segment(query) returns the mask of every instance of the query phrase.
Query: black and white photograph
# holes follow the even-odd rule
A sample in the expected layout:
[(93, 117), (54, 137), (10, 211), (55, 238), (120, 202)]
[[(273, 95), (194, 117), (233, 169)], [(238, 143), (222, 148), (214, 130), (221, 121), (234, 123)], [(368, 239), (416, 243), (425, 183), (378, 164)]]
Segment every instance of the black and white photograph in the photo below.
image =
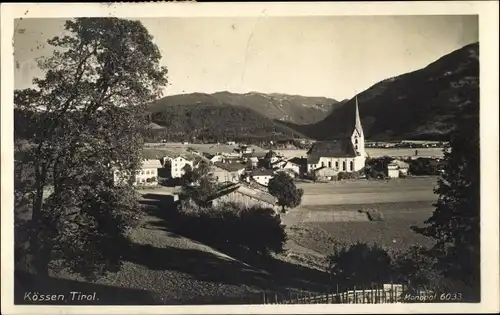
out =
[(499, 310), (498, 209), (498, 1), (440, 2), (422, 8), (417, 1), (409, 4), (381, 2), (378, 13), (372, 3), (233, 3), (229, 4), (161, 3), (2, 5), (2, 283), (2, 314), (62, 312), (63, 307), (140, 306), (120, 313), (148, 314), (150, 306), (176, 306), (175, 312), (189, 313), (183, 306), (196, 306), (193, 312), (228, 313), (292, 312), (312, 309), (316, 313), (342, 311), (405, 312), (411, 309), (470, 312)]

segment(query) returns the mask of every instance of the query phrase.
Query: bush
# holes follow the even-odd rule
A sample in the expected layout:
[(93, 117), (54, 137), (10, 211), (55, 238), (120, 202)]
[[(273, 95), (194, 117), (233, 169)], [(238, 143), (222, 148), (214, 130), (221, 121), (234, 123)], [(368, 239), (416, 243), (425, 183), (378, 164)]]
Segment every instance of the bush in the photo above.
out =
[(410, 163), (409, 172), (413, 175), (436, 175), (439, 173), (438, 168), (438, 162), (432, 159), (428, 158), (418, 158), (416, 159), (411, 161)]
[(365, 211), (370, 221), (384, 221), (384, 217), (382, 213), (378, 210), (376, 209), (372, 209)]
[(278, 253), (283, 252), (286, 239), (286, 233), (280, 218), (273, 209), (269, 208), (253, 207), (246, 207), (233, 203), (228, 203), (222, 204), (216, 207), (203, 207), (198, 205), (190, 199), (181, 201), (179, 209), (179, 221), (176, 226), (179, 233), (219, 249), (234, 252), (248, 251), (252, 253), (266, 256), (272, 253)]
[(333, 254), (328, 256), (329, 266), (329, 270), (335, 282), (345, 289), (350, 289), (354, 286), (369, 286), (373, 284), (381, 284), (390, 282), (393, 273), (392, 266), (392, 260), (388, 253), (377, 245), (370, 246), (363, 243), (357, 243), (348, 247), (337, 248)]

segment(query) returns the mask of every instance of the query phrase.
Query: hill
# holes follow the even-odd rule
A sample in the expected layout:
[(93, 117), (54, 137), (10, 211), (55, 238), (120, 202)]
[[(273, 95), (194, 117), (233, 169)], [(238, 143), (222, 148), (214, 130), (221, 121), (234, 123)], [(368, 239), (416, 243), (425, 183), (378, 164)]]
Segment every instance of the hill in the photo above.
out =
[[(479, 43), (473, 43), (446, 55), (422, 69), (381, 81), (363, 92), (357, 95), (361, 119), (366, 137), (371, 140), (404, 139), (446, 140), (449, 133), (454, 127), (453, 119), (459, 110), (464, 106), (476, 106), (479, 111), (478, 99), (479, 95)], [(341, 130), (342, 122), (354, 116), (354, 98), (334, 108), (331, 114), (321, 121), (316, 123), (302, 126), (287, 122), (281, 123), (317, 140), (323, 140), (333, 136)]]
[(242, 94), (232, 93), (225, 91), (211, 94), (197, 93), (175, 95), (165, 97), (151, 104), (150, 107), (153, 112), (160, 110), (166, 106), (179, 105), (194, 105), (198, 104), (217, 105), (231, 105), (237, 107), (250, 108), (270, 119), (286, 121), (298, 124), (310, 124), (320, 121), (328, 115), (338, 102), (334, 99), (322, 97), (308, 97), (296, 95), (278, 94), (279, 93), (268, 94), (253, 92)]
[[(279, 124), (257, 112), (249, 108), (232, 106), (225, 104), (199, 103), (190, 105), (173, 105), (149, 108), (151, 112), (150, 116), (151, 121), (156, 128), (149, 128), (149, 140), (186, 141), (190, 141), (194, 140), (206, 142), (243, 141), (252, 143), (256, 141), (265, 140), (279, 140), (299, 138), (306, 138), (305, 136), (290, 128)], [(156, 127), (161, 126), (165, 128)]]

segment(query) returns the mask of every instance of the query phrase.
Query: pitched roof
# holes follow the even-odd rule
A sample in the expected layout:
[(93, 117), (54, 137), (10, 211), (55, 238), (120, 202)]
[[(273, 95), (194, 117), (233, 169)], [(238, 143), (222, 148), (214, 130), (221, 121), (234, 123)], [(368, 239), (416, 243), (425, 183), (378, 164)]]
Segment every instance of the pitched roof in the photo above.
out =
[(245, 168), (246, 166), (240, 163), (214, 163), (215, 166), (229, 172), (234, 172), (239, 171)]
[(310, 164), (315, 164), (319, 163), (320, 156), (319, 158), (319, 156), (309, 155), (307, 159), (307, 163)]
[(276, 198), (268, 193), (263, 191), (239, 184), (235, 184), (229, 185), (221, 189), (214, 195), (207, 200), (210, 201), (219, 198), (223, 196), (235, 192), (256, 199), (260, 201), (265, 202), (273, 206), (276, 204)]
[(298, 165), (306, 165), (307, 163), (307, 158), (303, 158), (295, 157), (290, 159), (287, 161)]
[(142, 164), (142, 168), (161, 168), (162, 166), (161, 162), (157, 159), (145, 159)]
[(349, 139), (337, 139), (339, 140), (324, 141), (320, 142), (316, 142), (306, 154), (317, 157), (355, 157), (356, 153), (352, 144)]
[(400, 160), (395, 159), (393, 160), (388, 164), (396, 165), (399, 168), (404, 168), (402, 169), (409, 168), (409, 164), (405, 162)]

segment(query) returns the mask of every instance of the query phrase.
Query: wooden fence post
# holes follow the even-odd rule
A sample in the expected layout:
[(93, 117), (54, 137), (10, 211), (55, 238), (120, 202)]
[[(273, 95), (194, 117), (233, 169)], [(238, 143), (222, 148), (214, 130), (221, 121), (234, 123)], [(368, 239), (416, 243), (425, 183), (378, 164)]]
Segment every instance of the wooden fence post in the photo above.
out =
[(393, 281), (391, 278), (391, 286), (390, 297), (391, 295), (390, 300), (390, 302), (393, 303), (394, 295), (394, 288)]

